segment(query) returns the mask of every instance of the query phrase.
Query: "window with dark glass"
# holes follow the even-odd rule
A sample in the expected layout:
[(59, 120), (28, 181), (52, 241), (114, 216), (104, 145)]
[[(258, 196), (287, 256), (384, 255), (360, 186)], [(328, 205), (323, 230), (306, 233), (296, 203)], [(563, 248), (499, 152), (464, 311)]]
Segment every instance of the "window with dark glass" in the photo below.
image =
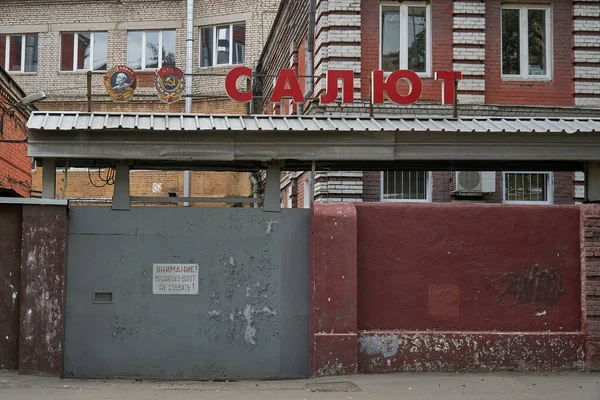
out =
[(549, 79), (551, 75), (551, 28), (550, 7), (541, 5), (504, 5), (502, 11), (502, 76), (508, 78), (536, 79), (543, 78)]
[(204, 27), (200, 28), (200, 67), (209, 67), (219, 65), (237, 65), (245, 63), (246, 27), (244, 23), (236, 23), (227, 25)]
[(176, 30), (165, 30), (163, 31), (130, 31), (128, 34), (128, 66), (134, 70), (157, 69), (166, 66), (176, 66)]
[(27, 34), (25, 35), (0, 35), (0, 65), (6, 70), (10, 72), (37, 72), (38, 56), (38, 39), (37, 34)]
[(386, 171), (382, 173), (382, 201), (428, 201), (430, 197), (430, 173), (427, 171)]
[(400, 69), (408, 69), (418, 73), (430, 74), (431, 46), (431, 26), (429, 6), (424, 3), (406, 3), (395, 4), (386, 2), (381, 5), (381, 45), (380, 52), (381, 68), (385, 71), (394, 71)]
[(90, 70), (99, 71), (103, 71), (107, 69), (107, 46), (108, 32), (88, 32), (84, 33), (61, 33), (61, 54), (60, 71)]
[(504, 203), (551, 203), (551, 190), (552, 174), (548, 172), (504, 172)]

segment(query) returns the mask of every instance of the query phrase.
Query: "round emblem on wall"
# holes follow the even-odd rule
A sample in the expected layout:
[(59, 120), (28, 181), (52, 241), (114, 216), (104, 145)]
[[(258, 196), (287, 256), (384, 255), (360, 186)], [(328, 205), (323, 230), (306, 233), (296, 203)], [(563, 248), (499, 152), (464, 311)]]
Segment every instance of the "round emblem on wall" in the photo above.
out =
[(179, 68), (173, 67), (163, 67), (156, 71), (155, 86), (158, 97), (164, 102), (169, 103), (173, 103), (179, 100), (185, 91), (184, 74)]
[(128, 101), (132, 96), (137, 86), (137, 80), (134, 72), (130, 67), (120, 65), (112, 68), (108, 71), (104, 77), (104, 82), (108, 95), (115, 101)]

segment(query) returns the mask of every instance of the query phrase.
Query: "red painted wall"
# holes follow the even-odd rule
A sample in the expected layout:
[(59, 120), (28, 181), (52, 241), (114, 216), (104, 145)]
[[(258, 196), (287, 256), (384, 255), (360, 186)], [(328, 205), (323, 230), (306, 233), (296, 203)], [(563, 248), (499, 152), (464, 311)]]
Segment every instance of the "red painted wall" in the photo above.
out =
[(572, 2), (568, 0), (556, 0), (552, 2), (531, 1), (526, 4), (538, 3), (545, 4), (551, 3), (553, 15), (553, 37), (554, 53), (553, 57), (554, 69), (553, 81), (549, 82), (529, 81), (519, 82), (501, 81), (501, 7), (502, 1), (498, 0), (487, 1), (486, 2), (486, 104), (551, 105), (574, 105), (573, 60), (573, 9)]
[(558, 332), (581, 331), (579, 208), (566, 206), (537, 207), (481, 205), (357, 204), (358, 329), (366, 330), (406, 330)]
[[(573, 11), (572, 2), (567, 0), (557, 0), (552, 2), (553, 18), (554, 73), (552, 82), (521, 81), (501, 81), (501, 0), (491, 0), (486, 2), (485, 28), (486, 38), (486, 76), (486, 104), (559, 105), (563, 106), (574, 105), (573, 60)], [(362, 80), (362, 98), (366, 99), (370, 98), (370, 72), (379, 68), (380, 36), (379, 38), (380, 13), (379, 0), (361, 0), (361, 18), (362, 56), (361, 60)], [(433, 71), (452, 70), (453, 62), (453, 0), (436, 0), (431, 2), (432, 14)], [(441, 84), (427, 77), (424, 81), (424, 88), (421, 101), (439, 103), (441, 99)], [(548, 4), (548, 2), (533, 0), (526, 4), (538, 3)]]
[[(371, 71), (379, 69), (380, 29), (380, 0), (361, 0), (361, 78), (361, 98), (370, 99), (370, 81)], [(453, 21), (452, 16), (454, 3), (450, 0), (433, 1), (431, 5), (432, 23), (432, 46), (433, 50), (432, 59), (432, 72), (452, 70), (453, 47), (452, 42), (453, 34), (452, 29)], [(441, 83), (434, 81), (433, 76), (429, 78), (423, 78), (423, 91), (420, 101), (441, 103)], [(400, 93), (407, 93), (409, 87), (405, 84), (400, 84)]]

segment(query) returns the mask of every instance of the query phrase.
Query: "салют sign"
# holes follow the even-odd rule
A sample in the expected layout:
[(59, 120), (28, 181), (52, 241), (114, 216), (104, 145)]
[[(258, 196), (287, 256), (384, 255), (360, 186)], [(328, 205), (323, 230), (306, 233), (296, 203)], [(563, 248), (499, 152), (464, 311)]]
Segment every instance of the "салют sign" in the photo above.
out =
[[(403, 105), (412, 104), (418, 101), (424, 88), (421, 79), (416, 72), (408, 70), (397, 70), (385, 77), (385, 72), (381, 70), (374, 70), (371, 75), (372, 97), (372, 104), (383, 104), (386, 96), (394, 103)], [(352, 104), (354, 100), (354, 70), (330, 70), (326, 72), (326, 89), (319, 99), (321, 104), (330, 104), (337, 100), (339, 92), (339, 83), (341, 80), (342, 98), (343, 104)], [(282, 69), (279, 74), (274, 87), (270, 102), (277, 103), (284, 99), (291, 99), (298, 104), (305, 101), (298, 79), (293, 69)], [(237, 80), (241, 77), (252, 78), (252, 70), (248, 67), (237, 67), (230, 71), (226, 78), (226, 90), (228, 95), (232, 100), (240, 102), (252, 102), (252, 91), (241, 92), (237, 86)], [(434, 74), (436, 80), (442, 81), (442, 104), (453, 104), (455, 95), (455, 82), (463, 78), (461, 72), (449, 71), (439, 71)], [(401, 81), (408, 83), (409, 89), (408, 94), (402, 94), (397, 91), (397, 84)]]

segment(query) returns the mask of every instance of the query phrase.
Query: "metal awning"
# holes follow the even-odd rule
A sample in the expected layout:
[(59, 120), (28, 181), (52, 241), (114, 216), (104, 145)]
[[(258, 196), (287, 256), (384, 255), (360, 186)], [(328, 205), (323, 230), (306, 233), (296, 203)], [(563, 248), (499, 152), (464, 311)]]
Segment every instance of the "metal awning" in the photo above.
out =
[(59, 165), (69, 159), (69, 166), (99, 166), (119, 160), (130, 160), (135, 168), (175, 168), (249, 170), (263, 167), (274, 160), (287, 170), (306, 170), (314, 159), (321, 168), (374, 170), (379, 169), (500, 169), (580, 169), (584, 160), (600, 160), (600, 119), (550, 118), (372, 118), (292, 116), (237, 116), (158, 114), (51, 112), (34, 112), (29, 119), (29, 155), (37, 159), (55, 158)]

